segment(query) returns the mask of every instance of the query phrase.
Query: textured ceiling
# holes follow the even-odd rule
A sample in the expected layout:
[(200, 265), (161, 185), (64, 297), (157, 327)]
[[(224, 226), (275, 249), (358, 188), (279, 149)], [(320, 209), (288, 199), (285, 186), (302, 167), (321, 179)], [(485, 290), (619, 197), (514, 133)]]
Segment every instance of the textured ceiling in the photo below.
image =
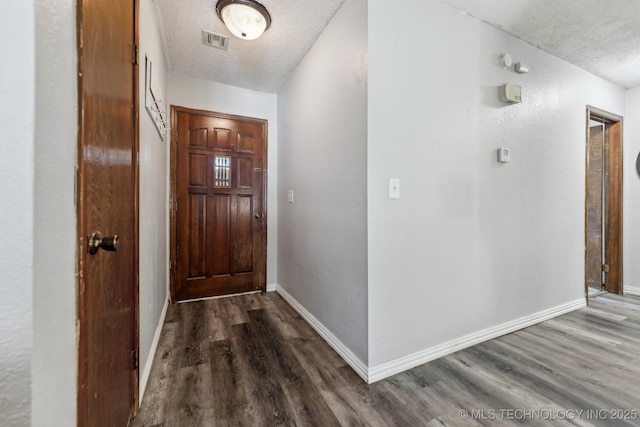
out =
[[(345, 0), (263, 0), (259, 1), (269, 10), (272, 20), (271, 26), (258, 40), (246, 41), (233, 37), (217, 16), (215, 9), (217, 0), (154, 0), (156, 10), (165, 47), (165, 52), (169, 70), (184, 73), (193, 77), (215, 81), (235, 86), (267, 92), (277, 93), (328, 23)], [(202, 40), (202, 29), (230, 37), (227, 51), (203, 45)]]
[[(169, 70), (184, 73), (195, 77), (276, 94), (345, 0), (261, 0), (272, 16), (272, 27), (255, 41), (244, 41), (231, 36), (215, 13), (216, 0), (154, 0), (160, 24)], [(537, 47), (621, 86), (629, 88), (640, 86), (640, 0), (441, 0), (442, 2), (501, 29)], [(202, 29), (229, 36), (229, 48), (225, 51), (202, 45)]]
[(640, 86), (640, 0), (442, 0), (443, 3), (450, 5), (515, 36), (550, 53), (618, 85), (628, 88)]

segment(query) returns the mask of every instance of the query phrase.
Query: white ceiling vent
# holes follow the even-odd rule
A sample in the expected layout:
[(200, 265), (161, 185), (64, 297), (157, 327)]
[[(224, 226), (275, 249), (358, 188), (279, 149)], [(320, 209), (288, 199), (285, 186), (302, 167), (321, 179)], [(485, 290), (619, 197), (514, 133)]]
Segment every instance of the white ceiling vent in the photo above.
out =
[(203, 44), (220, 49), (227, 50), (228, 46), (228, 37), (203, 30), (202, 33)]

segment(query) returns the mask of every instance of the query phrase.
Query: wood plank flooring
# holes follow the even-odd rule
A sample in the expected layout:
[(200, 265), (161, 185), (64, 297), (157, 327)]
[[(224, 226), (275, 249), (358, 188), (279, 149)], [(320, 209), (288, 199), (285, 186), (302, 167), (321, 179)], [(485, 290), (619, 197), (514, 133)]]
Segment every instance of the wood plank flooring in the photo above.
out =
[(140, 411), (132, 426), (376, 426), (581, 425), (587, 426), (640, 425), (640, 298), (606, 294), (590, 299), (590, 306), (508, 335), (469, 348), (370, 385), (365, 384), (291, 307), (275, 293), (234, 296), (227, 298), (170, 305)]

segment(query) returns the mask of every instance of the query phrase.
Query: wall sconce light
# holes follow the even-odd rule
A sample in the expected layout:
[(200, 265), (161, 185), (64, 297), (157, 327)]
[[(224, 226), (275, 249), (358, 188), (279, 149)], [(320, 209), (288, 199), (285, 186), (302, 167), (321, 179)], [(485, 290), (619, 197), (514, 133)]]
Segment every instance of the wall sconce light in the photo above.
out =
[(217, 14), (232, 34), (237, 37), (246, 40), (253, 40), (259, 37), (270, 27), (271, 21), (270, 14), (264, 6), (253, 0), (219, 0), (216, 6), (216, 10)]

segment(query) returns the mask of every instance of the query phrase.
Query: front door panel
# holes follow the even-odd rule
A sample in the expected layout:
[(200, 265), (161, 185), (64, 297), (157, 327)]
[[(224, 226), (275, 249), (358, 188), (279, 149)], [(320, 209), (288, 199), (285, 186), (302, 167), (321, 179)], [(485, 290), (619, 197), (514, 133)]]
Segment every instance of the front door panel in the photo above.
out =
[(173, 121), (177, 129), (175, 145), (175, 189), (176, 201), (175, 224), (176, 258), (175, 281), (172, 291), (175, 301), (265, 289), (264, 271), (266, 252), (264, 248), (266, 243), (264, 192), (265, 177), (266, 121), (174, 107)]

